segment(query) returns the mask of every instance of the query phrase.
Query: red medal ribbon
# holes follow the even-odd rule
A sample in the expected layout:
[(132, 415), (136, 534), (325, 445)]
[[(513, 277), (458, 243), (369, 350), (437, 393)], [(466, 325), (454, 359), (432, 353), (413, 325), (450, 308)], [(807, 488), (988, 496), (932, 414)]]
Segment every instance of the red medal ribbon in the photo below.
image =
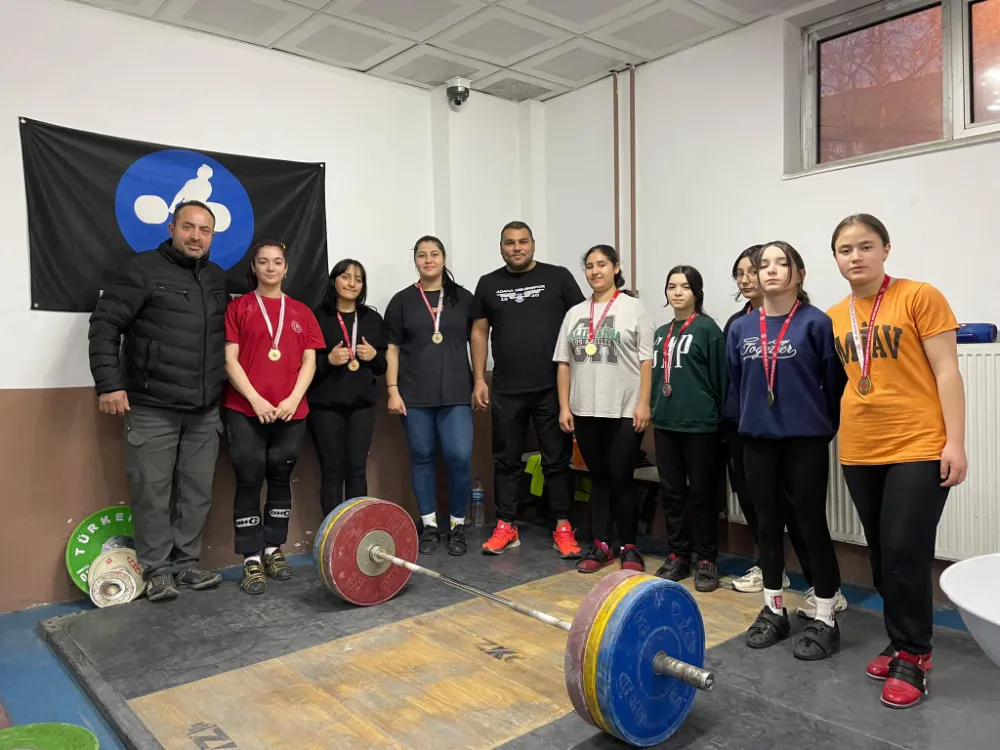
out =
[[(673, 335), (673, 331), (676, 320), (671, 322), (667, 335), (664, 340), (663, 347), (664, 388), (670, 384), (670, 372), (672, 367), (671, 358), (669, 351), (669, 345)], [(698, 315), (695, 311), (685, 321), (677, 335), (678, 339), (682, 336), (685, 330)]]
[(434, 324), (434, 330), (436, 334), (439, 331), (440, 319), (443, 306), (444, 292), (443, 287), (439, 292), (439, 298), (435, 315), (435, 310), (430, 305), (429, 300), (419, 281), (415, 285), (419, 290)]
[[(768, 339), (766, 327), (766, 317), (763, 304), (760, 309), (759, 318), (760, 334), (762, 351), (761, 356), (768, 387), (769, 401), (772, 402), (778, 357), (776, 350), (773, 360), (769, 363)], [(793, 317), (801, 305), (800, 301), (796, 300), (781, 328), (776, 341), (776, 349), (779, 348)]]
[(608, 302), (596, 327), (594, 325), (594, 310), (595, 306), (593, 294), (592, 294), (590, 305), (589, 329), (588, 336), (588, 343), (592, 342), (595, 336), (597, 330), (599, 330), (612, 305), (619, 295), (621, 290), (616, 289), (612, 299)]
[(857, 326), (857, 321), (854, 307), (855, 297), (851, 294), (850, 307), (855, 347), (859, 351), (859, 355), (863, 378), (868, 378), (870, 371), (874, 337), (874, 325), (878, 311), (886, 290), (891, 280), (889, 275), (885, 275), (873, 304), (867, 330), (865, 351), (861, 354), (861, 338)]
[(344, 339), (349, 352), (350, 361), (356, 359), (355, 351), (357, 334), (357, 320), (358, 316), (356, 310), (352, 328), (353, 330), (353, 338), (349, 337), (348, 331), (344, 321), (339, 310), (338, 309), (337, 315), (340, 326), (343, 333)]

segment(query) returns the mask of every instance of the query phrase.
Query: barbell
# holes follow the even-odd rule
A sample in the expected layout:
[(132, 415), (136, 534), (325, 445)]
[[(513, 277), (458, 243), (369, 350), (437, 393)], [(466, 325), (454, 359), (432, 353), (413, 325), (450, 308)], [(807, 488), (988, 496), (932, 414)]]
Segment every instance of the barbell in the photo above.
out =
[(715, 676), (703, 668), (706, 645), (703, 619), (693, 595), (680, 584), (636, 571), (620, 570), (606, 575), (586, 595), (571, 623), (415, 564), (419, 535), (410, 514), (394, 503), (364, 496), (347, 501), (332, 510), (317, 532), (313, 558), (324, 584), (341, 599), (358, 606), (371, 606), (387, 602), (403, 588), (412, 573), (417, 573), (488, 600), (569, 633), (564, 658), (565, 683), (573, 709), (589, 724), (633, 746), (648, 747), (661, 743), (674, 734), (689, 714), (697, 690), (712, 690)]

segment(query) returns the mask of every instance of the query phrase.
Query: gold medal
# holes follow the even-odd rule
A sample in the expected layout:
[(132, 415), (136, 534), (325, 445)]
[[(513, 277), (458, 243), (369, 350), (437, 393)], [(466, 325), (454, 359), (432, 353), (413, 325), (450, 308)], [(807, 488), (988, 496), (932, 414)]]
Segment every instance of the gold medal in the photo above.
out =
[(585, 349), (586, 355), (592, 356), (596, 354), (598, 350), (597, 345), (591, 342), (586, 345)]
[(348, 369), (352, 371), (357, 371), (360, 366), (359, 361), (355, 359), (348, 362)]
[(443, 335), (439, 332), (435, 332), (432, 336), (432, 342), (436, 344), (440, 344), (443, 340)]
[(871, 392), (872, 388), (872, 382), (870, 378), (865, 376), (860, 379), (859, 386), (859, 391), (861, 395), (867, 395)]
[(278, 361), (281, 357), (281, 352), (277, 349), (271, 349), (268, 354), (268, 356), (271, 361)]

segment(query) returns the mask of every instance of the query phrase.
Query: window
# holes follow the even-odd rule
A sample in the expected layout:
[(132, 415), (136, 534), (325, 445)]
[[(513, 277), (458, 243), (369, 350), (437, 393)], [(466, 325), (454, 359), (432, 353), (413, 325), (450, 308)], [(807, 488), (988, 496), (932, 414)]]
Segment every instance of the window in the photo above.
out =
[(928, 148), (970, 136), (996, 133), (1000, 138), (1000, 0), (887, 0), (805, 30), (807, 64), (803, 95), (803, 165), (805, 169), (851, 160), (860, 161), (906, 152), (916, 147)]

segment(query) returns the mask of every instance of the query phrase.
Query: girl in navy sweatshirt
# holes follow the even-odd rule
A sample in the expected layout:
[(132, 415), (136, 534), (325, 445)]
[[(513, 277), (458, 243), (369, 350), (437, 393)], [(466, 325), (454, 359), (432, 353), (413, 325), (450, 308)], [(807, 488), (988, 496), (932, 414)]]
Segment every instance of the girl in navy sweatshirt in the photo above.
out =
[(801, 256), (790, 244), (780, 241), (764, 244), (752, 257), (763, 299), (760, 311), (743, 316), (732, 324), (727, 339), (727, 359), (734, 391), (739, 401), (739, 432), (744, 442), (744, 461), (748, 488), (758, 517), (760, 562), (763, 572), (765, 605), (747, 633), (747, 645), (753, 648), (766, 648), (790, 636), (790, 625), (782, 597), (785, 512), (782, 496), (787, 495), (809, 550), (817, 609), (793, 647), (796, 658), (814, 660), (828, 657), (840, 647), (840, 629), (834, 618), (835, 598), (840, 585), (840, 572), (826, 518), (826, 499), (829, 470), (828, 445), (839, 429), (840, 401), (847, 379), (836, 353), (831, 319), (821, 310), (811, 305), (803, 287), (805, 268)]

